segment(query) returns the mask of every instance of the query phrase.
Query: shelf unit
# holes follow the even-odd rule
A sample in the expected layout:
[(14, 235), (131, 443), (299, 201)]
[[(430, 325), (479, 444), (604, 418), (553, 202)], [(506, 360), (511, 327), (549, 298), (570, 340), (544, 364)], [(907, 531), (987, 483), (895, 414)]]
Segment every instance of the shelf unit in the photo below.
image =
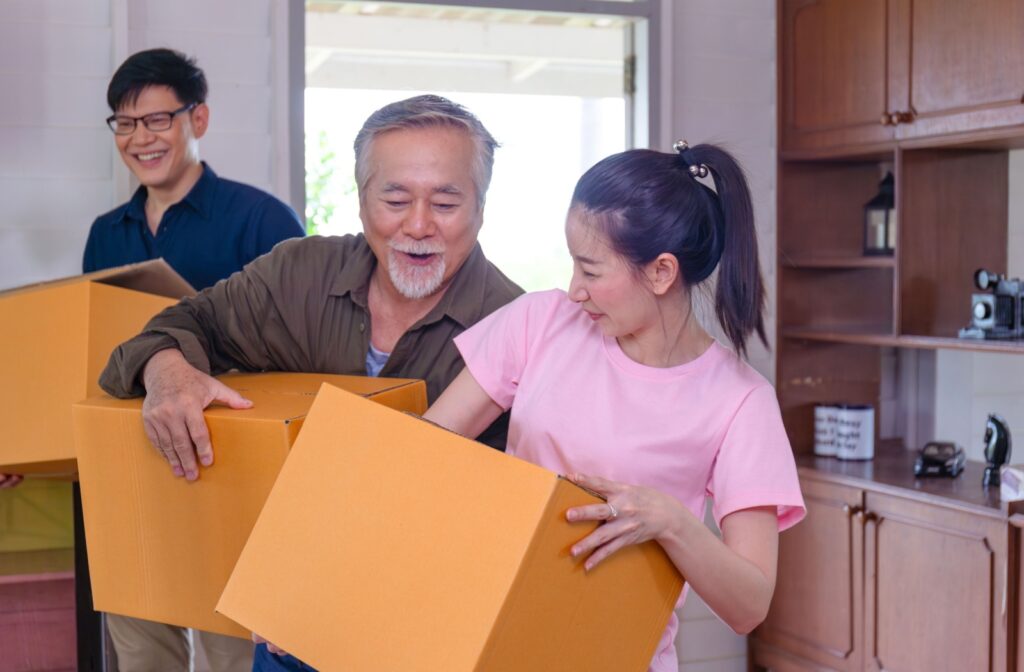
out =
[[(972, 136), (936, 147), (894, 147), (838, 155), (833, 150), (815, 159), (805, 151), (796, 158), (779, 155), (777, 329), (777, 385), (785, 422), (796, 453), (809, 453), (813, 447), (813, 407), (824, 402), (868, 403), (880, 409), (881, 348), (949, 349), (1024, 355), (1024, 342), (957, 339), (958, 330), (969, 322), (974, 270), (982, 267), (1003, 274), (1007, 268), (1008, 149), (1016, 143), (1015, 136), (1007, 133), (1005, 146), (989, 136), (981, 147)], [(893, 257), (863, 255), (863, 206), (875, 193), (885, 171), (892, 171), (896, 180), (897, 248)]]
[[(1024, 519), (1019, 502), (1008, 506), (998, 501), (998, 489), (981, 488), (982, 463), (970, 463), (957, 479), (915, 479), (912, 470), (918, 428), (910, 417), (928, 392), (916, 385), (945, 385), (915, 356), (893, 357), (892, 349), (947, 350), (1024, 355), (1024, 342), (958, 339), (958, 331), (970, 321), (974, 270), (1008, 271), (1009, 150), (1024, 148), (1024, 9), (1020, 0), (778, 0), (779, 129), (777, 239), (776, 388), (798, 466), (808, 517), (780, 538), (776, 590), (768, 617), (750, 639), (751, 669), (804, 670), (956, 669), (1024, 671)], [(876, 459), (857, 463), (813, 456), (813, 409), (820, 402), (870, 403), (882, 414), (883, 387), (892, 422), (877, 416), (876, 430), (886, 424), (886, 441), (876, 434)], [(894, 174), (898, 232), (895, 254), (886, 258), (863, 255), (863, 208), (887, 170)], [(893, 363), (906, 361), (907, 378), (894, 388)]]

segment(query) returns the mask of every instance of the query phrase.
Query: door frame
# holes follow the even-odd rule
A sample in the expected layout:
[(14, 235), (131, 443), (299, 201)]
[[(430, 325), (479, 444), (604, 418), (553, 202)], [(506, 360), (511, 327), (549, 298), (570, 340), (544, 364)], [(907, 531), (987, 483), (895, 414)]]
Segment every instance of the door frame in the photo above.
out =
[[(657, 147), (663, 145), (665, 126), (663, 98), (664, 91), (662, 15), (662, 0), (402, 0), (402, 4), (447, 6), (615, 16), (634, 19), (632, 34), (627, 34), (627, 48), (633, 55), (633, 91), (626, 91), (627, 147)], [(287, 195), (287, 201), (300, 215), (305, 212), (304, 111), (305, 69), (305, 24), (306, 4), (304, 0), (276, 3), (272, 26), (272, 40), (278, 44), (277, 52), (287, 54), (273, 67), (274, 89), (288, 93), (274, 102), (273, 118), (276, 155), (280, 162), (275, 180), (278, 193)]]

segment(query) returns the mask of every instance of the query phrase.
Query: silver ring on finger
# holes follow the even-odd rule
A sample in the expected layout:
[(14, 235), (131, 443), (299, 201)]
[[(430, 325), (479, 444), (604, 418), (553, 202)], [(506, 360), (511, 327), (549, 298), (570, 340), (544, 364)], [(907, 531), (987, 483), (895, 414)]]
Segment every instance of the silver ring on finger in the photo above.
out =
[(606, 502), (609, 509), (609, 514), (605, 519), (609, 521), (614, 520), (618, 517), (618, 512), (614, 506), (610, 502)]

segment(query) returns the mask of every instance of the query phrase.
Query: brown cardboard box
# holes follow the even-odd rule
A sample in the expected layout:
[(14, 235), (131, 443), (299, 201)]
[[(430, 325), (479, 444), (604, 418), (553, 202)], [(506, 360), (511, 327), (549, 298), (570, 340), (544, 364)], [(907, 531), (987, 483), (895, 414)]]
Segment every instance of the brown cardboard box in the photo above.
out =
[(213, 445), (215, 464), (202, 470), (196, 483), (174, 477), (164, 458), (148, 442), (141, 419), (141, 400), (91, 399), (75, 404), (73, 410), (93, 596), (95, 609), (248, 638), (249, 632), (214, 611), (215, 604), (323, 380), (378, 403), (421, 414), (426, 408), (426, 389), (422, 381), (319, 374), (268, 373), (225, 375), (219, 378), (254, 402), (254, 407), (243, 411), (211, 406), (205, 414)]
[(196, 292), (161, 259), (0, 292), (0, 365), (5, 383), (0, 387), (0, 421), (6, 432), (0, 447), (0, 473), (74, 473), (75, 463), (70, 404), (101, 391), (96, 382), (114, 347), (140, 332), (147, 321), (162, 309)]
[(645, 672), (682, 588), (682, 579), (661, 548), (653, 542), (619, 551), (589, 574), (568, 554), (571, 545), (595, 528), (593, 523), (569, 525), (563, 513), (570, 507), (600, 500), (555, 474), (419, 420), (373, 404), (326, 384), (320, 391), (216, 608), (320, 670), (372, 670), (376, 672), (519, 672), (528, 671)]

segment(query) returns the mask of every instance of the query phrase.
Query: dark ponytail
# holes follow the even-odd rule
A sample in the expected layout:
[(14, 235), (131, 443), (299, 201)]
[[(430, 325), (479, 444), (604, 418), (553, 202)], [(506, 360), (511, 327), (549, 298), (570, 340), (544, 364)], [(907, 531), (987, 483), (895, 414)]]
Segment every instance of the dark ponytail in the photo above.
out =
[[(716, 146), (705, 144), (667, 154), (650, 150), (629, 150), (602, 160), (583, 175), (574, 190), (572, 205), (587, 211), (609, 239), (614, 249), (639, 269), (666, 251), (678, 258), (683, 281), (688, 290), (706, 280), (718, 266), (715, 312), (725, 334), (738, 353), (745, 356), (747, 339), (754, 332), (767, 345), (762, 314), (765, 296), (760, 270), (750, 192), (740, 166), (730, 154)], [(709, 173), (715, 184), (713, 191), (696, 178)]]

